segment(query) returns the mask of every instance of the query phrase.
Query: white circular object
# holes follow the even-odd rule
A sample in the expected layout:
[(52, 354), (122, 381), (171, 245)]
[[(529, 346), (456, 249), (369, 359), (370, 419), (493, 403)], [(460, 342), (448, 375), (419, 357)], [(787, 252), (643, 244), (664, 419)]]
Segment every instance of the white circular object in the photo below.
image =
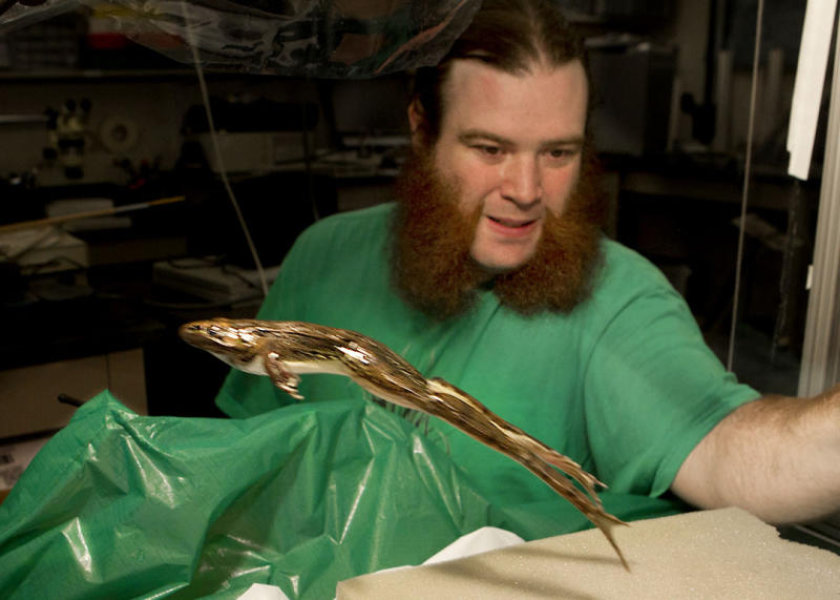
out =
[(136, 145), (139, 138), (139, 129), (135, 122), (130, 119), (119, 116), (112, 116), (105, 119), (102, 124), (100, 130), (100, 137), (102, 142), (106, 149), (115, 154), (120, 154), (132, 149)]

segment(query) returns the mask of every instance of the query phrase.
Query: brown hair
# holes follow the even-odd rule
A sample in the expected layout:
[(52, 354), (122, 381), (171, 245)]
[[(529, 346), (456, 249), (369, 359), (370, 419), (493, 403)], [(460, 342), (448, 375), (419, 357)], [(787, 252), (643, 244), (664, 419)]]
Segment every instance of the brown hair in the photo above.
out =
[(453, 61), (461, 59), (478, 60), (508, 73), (517, 74), (527, 72), (532, 63), (542, 61), (551, 66), (559, 66), (575, 60), (581, 61), (588, 75), (588, 64), (583, 42), (552, 0), (485, 0), (469, 26), (460, 36), (437, 66), (418, 69), (415, 77), (413, 100), (423, 116), (421, 133), (427, 143), (434, 143), (439, 136), (442, 117), (445, 109), (444, 87)]

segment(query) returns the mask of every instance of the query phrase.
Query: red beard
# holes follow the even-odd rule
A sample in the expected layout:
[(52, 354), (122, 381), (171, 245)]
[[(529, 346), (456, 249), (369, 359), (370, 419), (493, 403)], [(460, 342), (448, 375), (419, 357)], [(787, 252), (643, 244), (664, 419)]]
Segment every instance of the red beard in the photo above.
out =
[(585, 160), (579, 180), (561, 217), (547, 211), (542, 235), (534, 254), (522, 267), (488, 280), (488, 274), (471, 258), (470, 251), (481, 207), (465, 217), (458, 208), (459, 193), (455, 186), (443, 180), (434, 167), (427, 153), (413, 155), (405, 165), (396, 187), (399, 204), (395, 223), (392, 261), (393, 279), (398, 290), (409, 303), (435, 319), (445, 319), (466, 312), (475, 301), (477, 288), (486, 285), (491, 287), (503, 305), (527, 316), (545, 311), (569, 312), (587, 297), (599, 255), (600, 228), (603, 212), (603, 196), (595, 184), (596, 164), (590, 160)]

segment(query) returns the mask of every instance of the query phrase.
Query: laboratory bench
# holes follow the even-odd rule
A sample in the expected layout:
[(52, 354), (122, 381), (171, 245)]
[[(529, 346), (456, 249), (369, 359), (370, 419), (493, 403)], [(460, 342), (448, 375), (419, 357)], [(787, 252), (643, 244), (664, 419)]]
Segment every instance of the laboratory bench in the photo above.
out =
[[(52, 432), (62, 427), (73, 414), (73, 406), (57, 402), (58, 395), (83, 402), (107, 387), (134, 411), (156, 415), (222, 416), (212, 401), (229, 368), (216, 359), (181, 342), (176, 329), (185, 321), (219, 316), (253, 317), (262, 299), (261, 287), (252, 276), (254, 266), (234, 211), (217, 180), (211, 177), (180, 176), (181, 187), (161, 185), (143, 195), (111, 184), (22, 189), (4, 196), (5, 223), (43, 218), (47, 204), (69, 198), (110, 198), (116, 206), (132, 205), (161, 196), (183, 195), (183, 201), (115, 215), (121, 222), (110, 222), (109, 226), (65, 227), (55, 244), (22, 253), (18, 262), (0, 262), (0, 303), (4, 316), (4, 334), (0, 340), (0, 407), (6, 416), (0, 426), (0, 440)], [(300, 231), (314, 221), (316, 211), (322, 215), (334, 213), (334, 195), (323, 179), (296, 172), (234, 178), (233, 185), (266, 269), (278, 265)], [(312, 190), (323, 199), (316, 206), (298, 197)]]
[(136, 262), (28, 278), (20, 298), (4, 303), (4, 334), (0, 343), (0, 384), (4, 417), (0, 432), (0, 439), (57, 430), (72, 416), (72, 406), (57, 402), (61, 394), (70, 400), (85, 401), (107, 387), (131, 409), (141, 413), (192, 416), (217, 416), (212, 399), (228, 368), (222, 363), (184, 344), (177, 336), (178, 325), (189, 320), (219, 316), (253, 316), (258, 304), (257, 300), (218, 304), (158, 286), (153, 281), (152, 263)]

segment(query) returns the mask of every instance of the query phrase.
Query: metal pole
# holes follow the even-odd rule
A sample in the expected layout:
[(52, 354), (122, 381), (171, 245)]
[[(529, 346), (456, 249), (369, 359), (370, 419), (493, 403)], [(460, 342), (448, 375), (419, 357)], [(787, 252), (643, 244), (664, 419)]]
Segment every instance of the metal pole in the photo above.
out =
[(822, 392), (840, 380), (840, 35), (835, 44), (834, 63), (820, 197), (811, 280), (812, 284), (809, 300), (798, 391), (799, 396), (812, 396)]

